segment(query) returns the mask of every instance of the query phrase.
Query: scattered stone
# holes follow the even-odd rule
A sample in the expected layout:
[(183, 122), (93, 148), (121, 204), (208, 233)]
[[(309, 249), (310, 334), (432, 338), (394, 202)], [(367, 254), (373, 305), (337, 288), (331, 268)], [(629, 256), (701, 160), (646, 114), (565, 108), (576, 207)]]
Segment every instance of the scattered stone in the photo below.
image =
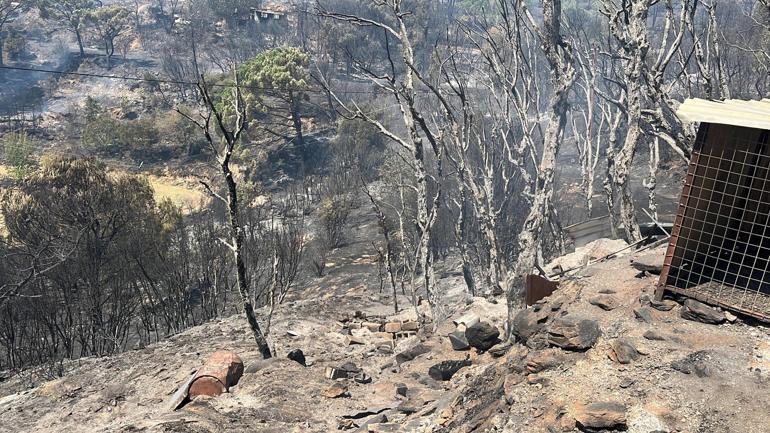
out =
[(544, 387), (549, 385), (551, 383), (548, 379), (541, 376), (535, 375), (529, 375), (528, 377), (527, 375), (527, 380), (528, 384), (533, 385), (540, 385)]
[(573, 415), (577, 423), (580, 427), (592, 429), (603, 429), (624, 428), (627, 422), (626, 413), (626, 407), (622, 404), (610, 402), (599, 402), (586, 405), (578, 405), (573, 410)]
[(707, 361), (709, 357), (708, 352), (704, 351), (698, 351), (690, 354), (684, 358), (671, 363), (672, 368), (685, 374), (690, 374), (694, 373), (701, 378), (711, 376), (711, 371), (707, 364)]
[(640, 308), (635, 308), (633, 311), (636, 318), (636, 319), (645, 323), (652, 324), (653, 320), (650, 310), (646, 308), (642, 307)]
[(615, 290), (611, 289), (602, 289), (597, 292), (600, 294), (616, 294), (617, 292)]
[(368, 384), (372, 382), (372, 377), (363, 372), (361, 372), (355, 375), (354, 374), (353, 380), (358, 383), (361, 384)]
[(299, 349), (295, 349), (288, 353), (287, 358), (296, 362), (303, 366), (306, 366), (306, 359), (303, 352)]
[(379, 415), (374, 417), (366, 422), (367, 425), (373, 423), (383, 423), (388, 421), (387, 417), (381, 412), (384, 412), (395, 407), (395, 404), (382, 406), (371, 407), (349, 414), (343, 415), (342, 418), (345, 419), (360, 419), (368, 417), (374, 415)]
[(401, 332), (402, 330), (402, 323), (400, 322), (389, 322), (384, 325), (384, 332), (389, 333), (394, 333)]
[(427, 403), (423, 399), (417, 398), (410, 398), (405, 401), (397, 408), (399, 412), (409, 415), (417, 412)]
[(362, 320), (366, 320), (367, 317), (365, 313), (359, 310), (356, 310), (354, 314), (354, 318), (357, 319)]
[(367, 425), (368, 433), (386, 433), (397, 432), (401, 431), (401, 425), (397, 423), (373, 423)]
[(351, 419), (343, 419), (338, 422), (337, 430), (350, 430), (358, 427), (358, 425)]
[(526, 370), (530, 373), (538, 373), (555, 367), (561, 364), (562, 360), (558, 351), (558, 349), (552, 349), (548, 350), (531, 352), (527, 358), (526, 363)]
[(396, 355), (396, 362), (399, 364), (410, 361), (423, 354), (430, 352), (430, 348), (422, 344), (416, 344), (416, 345)]
[(664, 312), (672, 310), (677, 304), (676, 302), (668, 300), (658, 301), (651, 299), (649, 305), (653, 308), (659, 311), (664, 311)]
[(343, 364), (339, 367), (341, 370), (346, 372), (349, 374), (356, 374), (362, 371), (361, 368), (357, 367), (353, 362), (348, 361)]
[(709, 324), (719, 324), (725, 321), (725, 315), (724, 313), (698, 301), (691, 299), (687, 299), (684, 304), (680, 314), (682, 318), (693, 321)]
[(335, 384), (323, 391), (321, 395), (326, 398), (334, 399), (332, 398), (350, 397), (347, 385), (340, 383), (335, 383)]
[(408, 386), (402, 383), (396, 383), (395, 388), (396, 394), (401, 396), (406, 397), (408, 390)]
[(393, 354), (393, 350), (392, 343), (388, 344), (379, 344), (376, 348), (377, 352), (387, 355)]
[(504, 356), (507, 352), (511, 349), (512, 345), (510, 342), (504, 342), (497, 344), (488, 350), (489, 354), (496, 358)]
[(366, 344), (366, 341), (361, 337), (356, 336), (352, 335), (347, 335), (349, 336), (346, 336), (347, 345), (362, 345)]
[(563, 349), (572, 350), (585, 350), (593, 346), (601, 334), (601, 331), (596, 320), (585, 319), (575, 315), (569, 315), (555, 319), (548, 330), (548, 342)]
[(629, 411), (627, 424), (628, 424), (628, 433), (668, 433), (671, 431), (667, 425), (656, 415), (646, 410), (641, 406), (636, 406)]
[(633, 361), (639, 358), (640, 354), (632, 343), (626, 339), (622, 338), (621, 339), (617, 339), (611, 343), (611, 349), (609, 356), (613, 361), (622, 364), (629, 364)]
[(735, 315), (728, 311), (726, 311), (724, 312), (726, 320), (731, 323), (735, 323), (738, 319)]
[(466, 329), (465, 336), (470, 346), (480, 351), (487, 351), (495, 345), (500, 342), (499, 336), (500, 334), (499, 330), (494, 326), (486, 322), (480, 322)]
[(648, 254), (636, 258), (632, 261), (631, 265), (636, 269), (642, 272), (647, 272), (651, 274), (658, 275), (662, 272), (663, 264), (665, 256), (660, 254)]
[(460, 351), (465, 351), (470, 349), (470, 346), (464, 332), (460, 331), (456, 331), (449, 334), (448, 337), (452, 346), (453, 350)]
[(505, 395), (505, 400), (508, 405), (512, 405), (515, 401), (515, 393), (519, 385), (523, 380), (522, 376), (514, 374), (510, 374), (505, 377), (503, 387), (503, 391)]
[(382, 326), (380, 323), (372, 322), (364, 322), (363, 321), (362, 326), (372, 332), (378, 332), (382, 331)]
[(606, 311), (611, 311), (618, 307), (620, 304), (619, 300), (616, 297), (609, 294), (601, 294), (596, 296), (589, 299), (589, 303), (598, 307)]
[(513, 334), (521, 341), (526, 342), (534, 335), (540, 332), (544, 327), (544, 323), (549, 316), (536, 313), (533, 309), (525, 309), (518, 312), (514, 317), (512, 327)]
[(461, 368), (472, 365), (470, 359), (460, 361), (454, 360), (443, 361), (430, 367), (428, 374), (432, 379), (439, 381), (447, 381), (451, 379)]
[(628, 378), (624, 378), (620, 383), (619, 386), (624, 389), (628, 388), (634, 384), (636, 382), (632, 379)]
[(656, 330), (652, 329), (647, 331), (643, 334), (644, 338), (648, 340), (655, 341), (665, 341), (666, 337), (662, 334)]

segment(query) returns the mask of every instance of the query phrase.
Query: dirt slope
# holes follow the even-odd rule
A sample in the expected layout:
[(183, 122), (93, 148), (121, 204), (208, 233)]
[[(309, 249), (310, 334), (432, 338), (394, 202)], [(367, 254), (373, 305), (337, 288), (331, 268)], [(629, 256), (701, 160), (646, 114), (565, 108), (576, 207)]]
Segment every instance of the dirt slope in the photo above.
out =
[[(640, 306), (639, 296), (652, 291), (657, 277), (642, 276), (630, 264), (633, 254), (594, 265), (568, 282), (542, 306), (554, 319), (568, 313), (596, 320), (603, 334), (586, 352), (572, 352), (554, 348), (530, 348), (518, 343), (498, 359), (487, 353), (453, 351), (447, 336), (455, 327), (447, 321), (434, 333), (422, 328), (417, 336), (404, 339), (391, 351), (381, 348), (373, 336), (364, 333), (365, 345), (347, 345), (344, 321), (358, 310), (381, 321), (393, 311), (388, 296), (379, 294), (372, 259), (365, 254), (375, 226), (370, 217), (358, 216), (353, 241), (335, 255), (329, 274), (301, 295), (308, 300), (290, 302), (277, 311), (272, 330), (277, 358), (268, 362), (261, 361), (240, 315), (205, 324), (147, 348), (107, 358), (74, 361), (64, 378), (42, 383), (25, 374), (0, 382), (0, 432), (49, 432), (72, 431), (105, 432), (332, 432), (342, 428), (357, 431), (469, 432), (476, 431), (537, 432), (577, 431), (576, 419), (583, 403), (610, 402), (623, 405), (626, 429), (631, 432), (766, 432), (770, 413), (770, 332), (765, 327), (734, 323), (710, 325), (680, 319), (678, 304), (668, 313), (650, 308), (651, 324), (636, 320), (633, 310)], [(166, 403), (173, 392), (214, 350), (233, 350), (243, 358), (247, 371), (230, 393), (213, 399), (197, 399), (176, 412), (167, 411)], [(462, 282), (451, 261), (442, 264), (440, 284), (447, 293), (447, 307), (455, 317), (470, 309), (502, 330), (505, 314), (504, 302), (494, 304), (480, 298), (469, 299), (462, 295)], [(350, 360), (373, 379), (367, 384), (346, 380), (350, 397), (330, 399), (320, 395), (335, 382), (324, 377), (325, 367), (337, 367)], [(443, 360), (462, 360), (469, 356), (472, 363), (446, 382), (438, 382), (427, 375), (430, 367)], [(645, 354), (628, 364), (616, 363), (608, 357), (617, 338), (624, 338)], [(588, 302), (601, 291), (612, 291), (618, 306), (608, 312)], [(304, 367), (284, 357), (295, 347), (303, 350), (310, 366)], [(420, 344), (426, 350), (412, 359), (398, 363), (396, 355)], [(664, 340), (647, 340), (643, 334), (654, 329)], [(400, 314), (399, 319), (416, 318), (411, 307)], [(397, 395), (396, 386), (406, 386), (406, 396)], [(662, 248), (646, 254), (660, 255)]]

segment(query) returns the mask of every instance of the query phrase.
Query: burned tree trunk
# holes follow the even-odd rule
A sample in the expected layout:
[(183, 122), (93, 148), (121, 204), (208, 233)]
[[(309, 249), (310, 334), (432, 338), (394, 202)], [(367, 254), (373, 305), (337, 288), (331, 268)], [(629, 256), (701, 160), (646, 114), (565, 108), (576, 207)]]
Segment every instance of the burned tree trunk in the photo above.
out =
[(539, 28), (523, 2), (519, 4), (536, 30), (549, 65), (553, 92), (550, 102), (550, 113), (543, 140), (543, 149), (539, 165), (534, 196), (531, 207), (517, 240), (518, 246), (517, 256), (509, 276), (507, 299), (510, 324), (514, 311), (522, 306), (524, 301), (524, 284), (526, 276), (531, 273), (537, 263), (538, 251), (544, 226), (547, 222), (552, 198), (556, 161), (569, 107), (569, 94), (576, 77), (572, 48), (561, 36), (561, 0), (542, 0), (544, 27)]
[[(256, 317), (250, 294), (246, 267), (243, 256), (243, 243), (244, 239), (243, 228), (241, 224), (237, 184), (230, 166), (232, 155), (236, 145), (246, 127), (245, 106), (242, 97), (237, 72), (234, 72), (235, 82), (233, 89), (233, 100), (235, 119), (233, 127), (228, 127), (227, 122), (210, 93), (204, 77), (202, 75), (198, 87), (204, 111), (198, 119), (190, 116), (181, 110), (176, 110), (201, 129), (218, 164), (226, 187), (226, 196), (218, 195), (206, 182), (200, 181), (211, 195), (226, 205), (228, 211), (229, 233), (229, 240), (221, 240), (231, 250), (235, 262), (237, 286), (245, 316), (261, 355), (266, 359), (273, 356), (265, 335), (261, 329)], [(216, 143), (213, 133), (214, 128), (221, 139), (221, 144)]]

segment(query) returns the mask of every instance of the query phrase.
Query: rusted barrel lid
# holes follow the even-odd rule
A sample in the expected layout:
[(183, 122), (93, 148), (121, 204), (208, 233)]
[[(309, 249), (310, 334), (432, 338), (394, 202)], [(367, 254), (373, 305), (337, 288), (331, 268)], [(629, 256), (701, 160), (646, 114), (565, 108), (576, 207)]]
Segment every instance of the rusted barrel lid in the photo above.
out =
[(244, 368), (242, 360), (234, 353), (229, 351), (218, 351), (211, 355), (207, 360), (204, 365), (197, 373), (190, 386), (188, 395), (190, 399), (202, 395), (215, 397), (228, 391), (230, 387), (235, 385), (243, 374)]

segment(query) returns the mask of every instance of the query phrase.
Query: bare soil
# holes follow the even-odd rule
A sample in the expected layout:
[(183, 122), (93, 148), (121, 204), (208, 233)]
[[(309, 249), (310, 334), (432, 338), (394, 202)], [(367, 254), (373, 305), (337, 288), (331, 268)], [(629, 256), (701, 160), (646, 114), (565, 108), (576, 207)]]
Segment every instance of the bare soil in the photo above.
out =
[[(368, 344), (348, 346), (341, 321), (358, 311), (381, 318), (393, 313), (389, 295), (380, 294), (375, 265), (367, 251), (376, 229), (374, 219), (357, 213), (350, 244), (335, 252), (328, 274), (278, 309), (270, 332), (277, 358), (262, 362), (241, 315), (207, 323), (149, 347), (106, 358), (71, 361), (63, 378), (46, 381), (34, 370), (4, 380), (0, 386), (0, 432), (49, 432), (72, 431), (107, 432), (332, 432), (343, 426), (367, 432), (366, 422), (385, 413), (390, 431), (430, 432), (504, 431), (509, 432), (577, 431), (571, 416), (581, 403), (612, 401), (627, 406), (628, 432), (766, 432), (770, 405), (770, 331), (762, 325), (737, 322), (717, 326), (685, 321), (679, 317), (679, 306), (668, 312), (652, 310), (653, 324), (640, 323), (633, 315), (641, 294), (653, 292), (656, 276), (637, 277), (639, 272), (630, 266), (631, 254), (590, 266), (579, 276), (570, 278), (547, 302), (564, 302), (560, 310), (598, 320), (603, 335), (594, 347), (583, 353), (549, 349), (559, 360), (556, 366), (539, 373), (526, 372), (526, 360), (542, 353), (516, 343), (502, 359), (486, 353), (453, 351), (446, 335), (455, 329), (449, 321), (398, 343), (394, 354), (421, 343), (431, 350), (398, 366), (393, 354), (378, 351), (372, 338)], [(216, 398), (199, 398), (176, 411), (166, 409), (170, 396), (212, 352), (233, 349), (244, 361), (247, 372), (229, 393)], [(502, 330), (505, 317), (504, 301), (495, 304), (480, 298), (470, 299), (463, 295), (459, 266), (450, 260), (441, 264), (439, 285), (446, 293), (447, 308), (454, 317), (470, 309)], [(350, 398), (329, 399), (320, 395), (335, 382), (324, 377), (325, 367), (337, 367), (350, 360), (374, 379), (365, 385), (348, 380)], [(461, 360), (469, 355), (473, 365), (460, 370), (449, 382), (436, 382), (426, 374), (431, 366), (446, 359)], [(610, 344), (619, 337), (626, 337), (645, 355), (625, 366), (609, 359)], [(588, 303), (589, 298), (606, 289), (614, 290), (621, 306), (608, 312)], [(672, 363), (695, 356), (706, 366), (707, 377), (674, 370)], [(285, 358), (288, 351), (301, 348), (308, 359), (308, 368)], [(650, 341), (641, 336), (651, 328), (664, 336), (664, 341)], [(396, 396), (396, 383), (408, 386), (407, 397)], [(405, 319), (417, 316), (412, 308), (405, 309), (396, 318)], [(661, 248), (643, 254), (661, 255), (665, 251)]]

